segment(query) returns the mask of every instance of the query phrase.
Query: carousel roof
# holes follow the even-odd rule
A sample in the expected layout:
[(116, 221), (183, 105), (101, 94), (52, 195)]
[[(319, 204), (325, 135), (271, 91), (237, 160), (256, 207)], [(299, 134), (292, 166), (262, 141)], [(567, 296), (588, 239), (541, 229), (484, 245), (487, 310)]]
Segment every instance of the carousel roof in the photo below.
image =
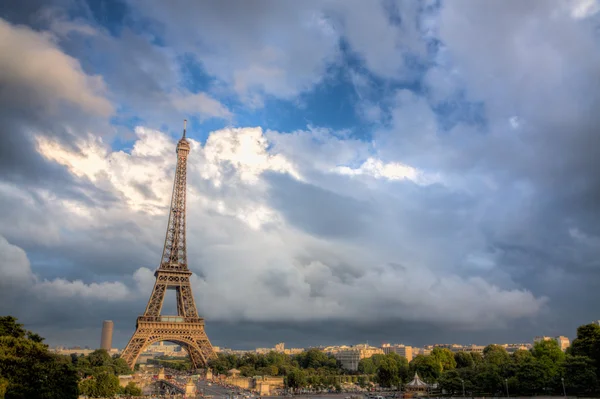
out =
[(406, 384), (407, 386), (416, 387), (427, 387), (428, 385), (428, 384), (421, 380), (417, 373), (415, 373), (415, 375), (412, 381)]

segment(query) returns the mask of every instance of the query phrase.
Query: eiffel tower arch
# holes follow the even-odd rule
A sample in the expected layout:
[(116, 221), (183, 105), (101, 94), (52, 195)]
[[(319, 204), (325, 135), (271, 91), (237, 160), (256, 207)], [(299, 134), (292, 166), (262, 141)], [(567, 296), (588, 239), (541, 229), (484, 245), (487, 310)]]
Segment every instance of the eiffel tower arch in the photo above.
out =
[[(184, 120), (184, 127), (183, 136), (176, 146), (177, 163), (167, 230), (161, 261), (159, 266), (155, 272), (156, 281), (144, 314), (137, 318), (136, 330), (121, 355), (132, 370), (138, 358), (148, 346), (160, 341), (168, 341), (178, 344), (188, 351), (194, 369), (206, 366), (208, 361), (216, 357), (215, 353), (204, 329), (204, 319), (199, 317), (191, 289), (190, 278), (192, 274), (187, 265), (186, 240), (186, 186), (187, 158), (191, 148), (186, 138), (186, 129)], [(167, 290), (176, 290), (177, 316), (160, 315)]]

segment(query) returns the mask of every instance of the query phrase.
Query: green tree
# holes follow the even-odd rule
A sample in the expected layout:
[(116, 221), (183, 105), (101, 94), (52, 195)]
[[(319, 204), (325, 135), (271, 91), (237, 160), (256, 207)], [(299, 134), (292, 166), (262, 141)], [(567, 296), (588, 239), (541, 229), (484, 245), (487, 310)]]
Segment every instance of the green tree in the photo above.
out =
[(286, 377), (286, 383), (289, 388), (297, 389), (306, 386), (307, 380), (306, 373), (302, 370), (295, 368), (290, 371)]
[(5, 379), (0, 377), (0, 399), (4, 399), (9, 382), (9, 381)]
[(421, 378), (428, 382), (432, 382), (437, 381), (440, 376), (442, 372), (442, 367), (439, 361), (435, 358), (430, 356), (422, 355), (418, 355), (409, 363), (410, 369), (410, 375), (414, 375), (415, 372), (418, 373)]
[(585, 395), (597, 392), (599, 385), (599, 381), (595, 371), (595, 365), (592, 359), (585, 356), (573, 356), (567, 355), (563, 365), (563, 369), (565, 388), (568, 395)]
[(125, 375), (132, 374), (133, 372), (129, 367), (125, 360), (119, 357), (120, 358), (113, 358), (112, 362), (112, 366), (116, 375)]
[(549, 388), (552, 382), (552, 377), (548, 365), (533, 357), (525, 359), (516, 365), (515, 375), (511, 378), (510, 385), (512, 389), (522, 395), (532, 396), (538, 393), (544, 392), (546, 388)]
[(476, 380), (474, 381), (474, 388), (480, 392), (493, 395), (503, 391), (504, 383), (504, 379), (501, 373), (499, 364), (490, 363), (486, 362), (476, 367)]
[(0, 374), (7, 381), (5, 399), (42, 399), (77, 398), (78, 394), (77, 384), (78, 380), (77, 374), (71, 363), (70, 358), (53, 354), (48, 351), (47, 346), (41, 343), (43, 339), (38, 335), (24, 329), (22, 325), (17, 323), (16, 319), (10, 316), (0, 317)]
[(119, 382), (118, 378), (113, 374), (107, 373), (103, 373), (96, 376), (95, 381), (96, 388), (95, 391), (96, 397), (111, 397), (117, 394), (119, 390)]
[(474, 363), (473, 357), (472, 357), (470, 353), (465, 352), (461, 351), (454, 354), (455, 364), (456, 362), (456, 368), (460, 368), (473, 367)]
[(0, 319), (0, 336), (11, 336), (15, 338), (26, 338), (34, 342), (42, 343), (44, 339), (36, 333), (26, 330), (25, 330), (23, 325), (18, 323), (16, 318), (12, 316), (2, 316)]
[(460, 374), (458, 370), (450, 370), (445, 372), (440, 376), (439, 380), (439, 384), (440, 388), (444, 390), (449, 394), (453, 396), (457, 396), (462, 395), (463, 379)]
[(398, 385), (400, 381), (399, 374), (399, 369), (398, 364), (394, 358), (390, 357), (385, 357), (380, 363), (377, 369), (377, 375), (378, 381), (382, 386), (387, 387), (393, 387)]
[(119, 391), (124, 395), (138, 397), (138, 396), (142, 396), (142, 390), (132, 381)]
[(533, 358), (533, 355), (531, 351), (522, 349), (515, 351), (511, 356), (514, 364), (521, 364), (525, 362), (527, 362)]
[(539, 373), (543, 373), (543, 378), (542, 382), (544, 390), (557, 391), (561, 390), (559, 380), (565, 358), (565, 354), (560, 348), (558, 344), (555, 340), (548, 340), (536, 343), (533, 348), (532, 353), (538, 364), (537, 369)]
[(112, 365), (112, 358), (105, 349), (97, 349), (91, 353), (87, 356), (90, 364), (93, 367), (97, 367), (108, 366)]
[(497, 345), (493, 344), (485, 347), (483, 353), (485, 363), (494, 365), (502, 367), (508, 365), (510, 359), (509, 355), (504, 347)]
[(362, 374), (375, 374), (377, 370), (377, 368), (374, 363), (372, 356), (371, 358), (364, 358), (359, 361), (358, 367), (358, 371)]
[(474, 365), (482, 364), (484, 361), (483, 356), (481, 353), (475, 352), (471, 352), (470, 354), (473, 360)]
[(454, 357), (454, 353), (450, 350), (446, 348), (435, 347), (432, 351), (430, 356), (431, 356), (439, 362), (442, 368), (442, 371), (451, 370), (456, 368), (456, 361)]
[(597, 377), (600, 378), (600, 325), (592, 324), (580, 326), (577, 330), (577, 337), (573, 342), (570, 349), (570, 354), (574, 356), (584, 356), (589, 358), (595, 363), (596, 369), (595, 369)]

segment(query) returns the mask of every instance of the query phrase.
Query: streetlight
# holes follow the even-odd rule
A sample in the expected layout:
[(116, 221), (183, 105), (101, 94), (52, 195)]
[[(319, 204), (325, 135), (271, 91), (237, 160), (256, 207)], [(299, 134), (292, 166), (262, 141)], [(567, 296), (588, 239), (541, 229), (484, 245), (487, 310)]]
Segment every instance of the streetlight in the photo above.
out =
[(465, 380), (461, 379), (463, 393), (463, 397), (465, 397), (465, 388), (464, 381)]
[(566, 397), (567, 395), (566, 396), (566, 391), (564, 382), (564, 378), (562, 376), (561, 379), (563, 390), (563, 396)]
[(506, 389), (507, 398), (509, 397), (509, 393), (507, 379), (505, 379), (505, 383)]

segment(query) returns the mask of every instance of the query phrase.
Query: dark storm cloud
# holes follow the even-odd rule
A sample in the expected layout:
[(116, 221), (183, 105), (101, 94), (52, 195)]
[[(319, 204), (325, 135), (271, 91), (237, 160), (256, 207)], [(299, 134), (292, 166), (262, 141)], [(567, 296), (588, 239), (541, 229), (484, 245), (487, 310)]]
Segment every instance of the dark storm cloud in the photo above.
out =
[(366, 227), (367, 222), (373, 215), (372, 207), (366, 202), (361, 202), (349, 197), (345, 197), (318, 187), (300, 182), (286, 175), (278, 174), (269, 174), (266, 178), (270, 185), (270, 200), (273, 206), (282, 210), (291, 223), (308, 232), (319, 236), (345, 238), (356, 236)]

